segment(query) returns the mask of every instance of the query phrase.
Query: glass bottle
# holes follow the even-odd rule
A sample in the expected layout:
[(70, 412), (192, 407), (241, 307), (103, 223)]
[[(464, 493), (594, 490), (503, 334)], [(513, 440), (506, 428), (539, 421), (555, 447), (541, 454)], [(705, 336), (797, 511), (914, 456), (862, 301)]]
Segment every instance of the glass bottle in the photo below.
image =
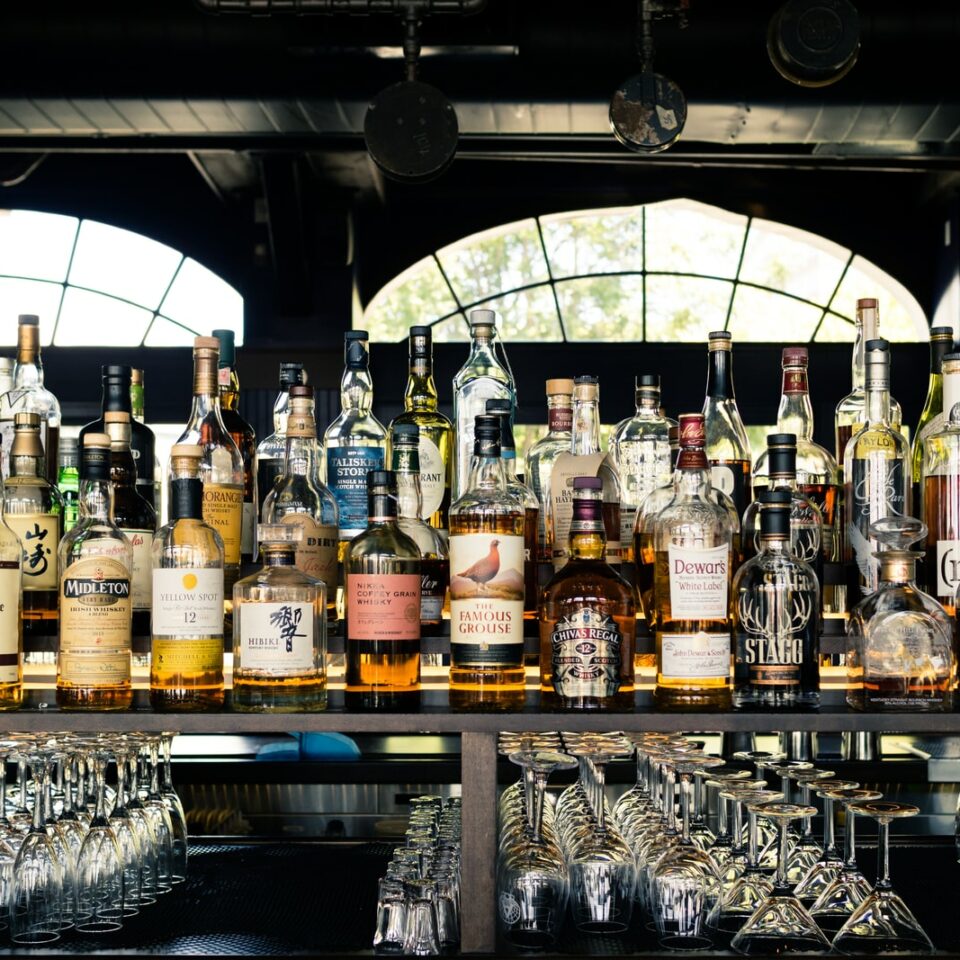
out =
[[(154, 432), (142, 422), (133, 418), (133, 391), (131, 367), (124, 365), (103, 365), (101, 369), (102, 392), (101, 416), (82, 427), (78, 436), (81, 447), (86, 433), (107, 432), (105, 418), (106, 412), (124, 412), (131, 417), (130, 448), (135, 463), (137, 492), (157, 510), (159, 503), (154, 500), (155, 489), (154, 485), (155, 441)], [(142, 382), (140, 392), (142, 398)]]
[[(130, 378), (131, 415), (134, 423), (145, 424), (144, 370), (139, 368), (132, 368)], [(154, 452), (152, 468), (152, 498), (146, 494), (146, 490), (140, 490), (141, 494), (152, 503), (158, 514), (162, 507), (162, 471), (159, 459), (156, 455), (154, 442)], [(138, 465), (138, 486), (146, 487), (148, 483), (146, 478), (151, 471), (145, 466)]]
[(732, 335), (724, 330), (709, 333), (709, 358), (706, 394), (703, 408), (706, 436), (706, 455), (711, 468), (711, 484), (731, 496), (740, 517), (751, 499), (751, 484), (750, 480), (752, 459), (749, 443), (735, 398), (732, 370)]
[(418, 427), (421, 498), (421, 518), (446, 536), (447, 532), (453, 470), (454, 436), (452, 422), (438, 410), (438, 395), (433, 375), (433, 349), (431, 328), (427, 326), (413, 326), (409, 333), (409, 372), (404, 398), (404, 411), (390, 423), (391, 444), (394, 440), (394, 427), (403, 424), (412, 424)]
[(878, 565), (875, 556), (877, 545), (870, 535), (871, 525), (878, 519), (909, 514), (910, 502), (909, 445), (890, 419), (890, 355), (887, 340), (875, 339), (866, 343), (865, 385), (866, 391), (865, 425), (848, 440), (844, 456), (845, 561), (856, 564), (859, 570), (860, 591), (865, 596), (877, 588)]
[(222, 707), (224, 699), (223, 654), (223, 629), (224, 551), (221, 536), (202, 519), (202, 482), (199, 475), (203, 450), (197, 445), (174, 445), (171, 454), (172, 479), (171, 520), (157, 532), (152, 548), (152, 605), (150, 701), (154, 710), (214, 710)]
[(523, 638), (524, 582), (524, 506), (507, 489), (501, 460), (500, 417), (486, 414), (477, 417), (473, 429), (475, 457), (466, 490), (450, 508), (450, 573), (451, 641), (450, 706), (471, 709), (511, 709), (523, 704), (524, 694), (524, 642)]
[(633, 702), (636, 619), (636, 602), (633, 587), (604, 559), (605, 531), (602, 513), (602, 480), (596, 476), (573, 478), (573, 516), (570, 527), (569, 560), (545, 587), (539, 605), (541, 690), (545, 692), (542, 702), (547, 707), (556, 700), (563, 706), (581, 709), (612, 707), (630, 708)]
[(447, 542), (438, 530), (422, 519), (419, 453), (420, 448), (419, 427), (413, 423), (394, 423), (392, 427), (392, 469), (395, 475), (397, 490), (398, 528), (417, 544), (421, 559), (421, 636), (438, 635), (442, 632), (443, 612), (446, 605), (449, 580), (449, 563)]
[(736, 640), (734, 704), (739, 708), (763, 708), (784, 709), (813, 708), (819, 706), (819, 664), (820, 590), (814, 568), (796, 556), (792, 542), (795, 536), (791, 492), (785, 489), (761, 491), (759, 503), (755, 501), (748, 510), (759, 505), (759, 552), (738, 570), (732, 585), (734, 635)]
[(15, 359), (8, 357), (0, 357), (0, 396), (13, 388), (14, 381)]
[(572, 438), (572, 399), (574, 384), (573, 379), (552, 379), (546, 381), (548, 432), (529, 449), (526, 455), (524, 477), (539, 500), (538, 539), (538, 561), (543, 562), (553, 562), (553, 532), (550, 523), (551, 481), (552, 470), (559, 456), (570, 451)]
[(349, 543), (344, 560), (347, 662), (346, 683), (347, 705), (355, 708), (379, 710), (417, 709), (420, 693), (420, 614), (421, 564), (418, 544), (398, 527), (396, 479), (392, 472), (375, 470), (368, 473), (369, 521), (367, 528)]
[(326, 588), (323, 583), (299, 571), (296, 566), (296, 549), (301, 533), (296, 527), (280, 524), (260, 524), (257, 537), (263, 563), (262, 569), (238, 581), (233, 588), (233, 686), (232, 709), (244, 712), (277, 712), (289, 713), (324, 710), (327, 702), (326, 651)]
[[(837, 405), (835, 419), (836, 459), (842, 465), (848, 440), (863, 427), (866, 404), (865, 381), (865, 346), (870, 341), (880, 338), (878, 303), (875, 298), (860, 298), (856, 306), (856, 330), (852, 358), (852, 390)], [(890, 397), (890, 425), (899, 432), (902, 422), (902, 411), (897, 401)]]
[(44, 387), (44, 375), (42, 366), (39, 330), (39, 319), (36, 315), (20, 314), (18, 318), (18, 343), (13, 387), (0, 397), (0, 462), (4, 479), (9, 476), (9, 458), (14, 432), (14, 417), (17, 412), (33, 412), (40, 415), (40, 437), (44, 450), (47, 480), (52, 483), (56, 482), (58, 444), (61, 421), (61, 411), (56, 397)]
[(876, 520), (870, 531), (873, 541), (883, 545), (877, 555), (879, 562), (879, 584), (877, 590), (852, 609), (848, 626), (848, 643), (846, 661), (848, 676), (847, 702), (852, 707), (863, 710), (925, 712), (953, 710), (953, 689), (956, 684), (956, 658), (953, 639), (953, 621), (943, 607), (914, 583), (915, 561), (922, 553), (910, 550), (910, 545), (926, 537), (925, 525), (914, 517), (891, 516)]
[(111, 481), (113, 485), (113, 521), (124, 533), (133, 548), (131, 591), (133, 643), (133, 666), (149, 666), (150, 652), (150, 606), (152, 598), (152, 547), (157, 525), (155, 509), (138, 491), (136, 483), (137, 476), (135, 462), (130, 449), (131, 421), (129, 412), (108, 410), (104, 415), (106, 430), (111, 439)]
[[(8, 524), (6, 513), (6, 494), (2, 478), (0, 478), (0, 503), (4, 504), (0, 518), (0, 711), (17, 709), (21, 706), (23, 693), (24, 631), (24, 619), (22, 605), (25, 601), (26, 594), (22, 587), (23, 550), (19, 536)], [(52, 559), (52, 566), (56, 569), (56, 552)]]
[(18, 412), (15, 417), (15, 434), (10, 459), (11, 475), (3, 486), (3, 515), (6, 526), (14, 532), (22, 546), (22, 606), (21, 610), (24, 659), (27, 664), (55, 664), (58, 628), (58, 549), (62, 533), (64, 505), (60, 492), (45, 480), (44, 456), (39, 433), (40, 423), (39, 414)]
[[(188, 423), (177, 444), (199, 444), (205, 452), (200, 467), (200, 475), (203, 486), (203, 520), (218, 531), (224, 543), (225, 614), (228, 619), (232, 610), (232, 588), (240, 574), (241, 539), (244, 487), (244, 474), (241, 454), (224, 424), (221, 413), (217, 380), (219, 341), (212, 337), (197, 337), (193, 349), (194, 364), (193, 405)], [(172, 465), (168, 465), (168, 504), (171, 495)], [(230, 632), (227, 622), (225, 641)]]
[(58, 456), (59, 464), (56, 486), (63, 500), (64, 507), (63, 533), (68, 532), (77, 522), (79, 510), (79, 447), (77, 437), (64, 437), (59, 444)]
[(507, 491), (515, 496), (524, 506), (524, 579), (525, 587), (524, 620), (537, 620), (539, 592), (537, 552), (539, 508), (539, 501), (531, 489), (518, 479), (516, 469), (516, 451), (511, 422), (512, 408), (509, 400), (495, 399), (487, 401), (485, 413), (500, 416), (501, 432), (501, 456)]
[(258, 506), (258, 515), (262, 516), (263, 503), (273, 487), (275, 481), (283, 472), (286, 447), (286, 439), (285, 434), (289, 408), (289, 390), (292, 385), (306, 385), (307, 379), (303, 364), (299, 362), (281, 362), (279, 369), (279, 392), (274, 404), (273, 413), (274, 432), (259, 442), (256, 453)]
[(655, 568), (653, 599), (657, 673), (654, 697), (657, 706), (669, 709), (727, 708), (731, 701), (731, 631), (729, 593), (733, 556), (733, 526), (729, 512), (709, 499), (711, 470), (706, 459), (704, 417), (700, 414), (682, 414), (679, 419), (681, 448), (675, 473), (673, 498), (657, 515), (654, 528)]
[(80, 515), (77, 525), (62, 538), (59, 549), (60, 644), (58, 653), (56, 701), (60, 709), (113, 710), (129, 709), (132, 702), (131, 669), (131, 575), (134, 548), (113, 520), (113, 489), (110, 481), (111, 459), (111, 437), (101, 433), (88, 433), (84, 440), (80, 471)]
[(367, 474), (372, 471), (382, 471), (385, 465), (386, 445), (386, 431), (372, 412), (373, 387), (369, 369), (368, 336), (367, 331), (353, 330), (345, 332), (345, 368), (341, 381), (341, 412), (324, 433), (327, 483), (338, 504), (340, 553), (343, 557), (346, 544), (365, 529), (367, 524)]
[(919, 512), (922, 505), (922, 479), (924, 456), (924, 446), (927, 438), (941, 430), (947, 418), (943, 402), (943, 381), (942, 366), (944, 357), (953, 352), (953, 328), (948, 326), (938, 326), (930, 329), (930, 373), (927, 393), (923, 409), (913, 435), (912, 454), (912, 500), (914, 509)]
[(286, 450), (283, 470), (264, 501), (262, 517), (264, 523), (293, 525), (302, 532), (296, 548), (296, 566), (302, 572), (323, 582), (327, 588), (327, 620), (336, 622), (336, 593), (338, 578), (338, 509), (334, 497), (318, 477), (316, 426), (314, 416), (314, 390), (312, 386), (296, 384), (289, 387), (289, 411), (285, 428)]
[(244, 489), (241, 528), (241, 564), (253, 563), (256, 559), (255, 535), (259, 511), (259, 504), (256, 486), (256, 453), (257, 447), (255, 430), (239, 415), (240, 385), (236, 364), (235, 332), (228, 329), (214, 329), (211, 336), (219, 341), (218, 386), (222, 419), (225, 427), (233, 439), (241, 455), (244, 478)]
[(501, 344), (497, 342), (496, 313), (485, 308), (470, 311), (469, 318), (472, 342), (468, 358), (453, 380), (453, 419), (456, 443), (455, 449), (452, 498), (456, 499), (467, 491), (467, 486), (472, 470), (475, 417), (485, 414), (486, 401), (490, 399), (509, 399), (515, 408), (517, 400), (515, 381)]

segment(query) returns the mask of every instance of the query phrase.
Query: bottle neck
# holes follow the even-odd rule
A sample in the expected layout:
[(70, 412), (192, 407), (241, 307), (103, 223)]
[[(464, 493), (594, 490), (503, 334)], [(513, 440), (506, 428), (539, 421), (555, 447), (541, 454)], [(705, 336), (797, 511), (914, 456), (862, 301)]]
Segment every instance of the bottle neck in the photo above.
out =
[(581, 499), (575, 496), (573, 503), (573, 513), (568, 542), (571, 559), (601, 561), (605, 558), (606, 538), (602, 514), (602, 504), (600, 499)]
[(191, 423), (195, 425), (201, 422), (211, 415), (216, 416), (217, 419), (221, 419), (218, 394), (214, 393), (194, 393), (191, 415)]
[(18, 330), (18, 346), (16, 363), (14, 369), (14, 386), (18, 388), (43, 386), (43, 374), (39, 342), (39, 332), (36, 326), (20, 326)]
[(353, 411), (367, 416), (372, 409), (373, 395), (372, 381), (369, 370), (365, 368), (354, 368), (347, 366), (344, 371), (341, 382), (341, 403), (343, 411)]
[(202, 520), (202, 481), (194, 475), (187, 476), (175, 476), (172, 481), (172, 497), (171, 516), (173, 520)]
[(288, 435), (286, 439), (286, 445), (284, 469), (284, 475), (311, 477), (315, 475), (316, 453), (316, 438)]
[(478, 489), (488, 491), (504, 490), (506, 481), (503, 466), (503, 462), (501, 456), (490, 456), (485, 454), (474, 456), (471, 467), (471, 471), (467, 489), (471, 490)]
[(790, 555), (791, 551), (789, 538), (785, 538), (781, 536), (764, 535), (761, 531), (760, 540), (760, 551), (767, 554)]
[(435, 411), (438, 407), (438, 394), (433, 377), (432, 362), (426, 357), (416, 357), (410, 361), (409, 373), (404, 398), (404, 406), (406, 411)]
[(111, 480), (115, 487), (134, 487), (136, 483), (136, 466), (129, 445), (111, 447)]
[(635, 405), (638, 418), (643, 419), (650, 419), (659, 418), (660, 400), (659, 392), (637, 391)]
[(79, 492), (79, 515), (81, 519), (96, 520), (104, 522), (111, 522), (113, 512), (113, 503), (112, 486), (110, 481), (85, 479), (80, 481)]
[(221, 407), (225, 410), (237, 411), (239, 406), (240, 388), (239, 378), (236, 370), (229, 367), (220, 367), (218, 371), (218, 389)]
[(283, 436), (286, 431), (287, 420), (289, 411), (289, 387), (282, 386), (274, 403), (273, 414), (274, 431), (279, 435)]
[(144, 412), (144, 389), (142, 383), (132, 383), (130, 386), (130, 410), (132, 419), (143, 423), (145, 419)]
[(811, 441), (813, 436), (813, 412), (809, 394), (808, 382), (806, 369), (801, 367), (786, 367), (783, 372), (783, 388), (777, 418), (778, 432), (794, 434), (798, 440)]
[(571, 450), (574, 455), (592, 455), (600, 452), (600, 429), (599, 402), (595, 400), (575, 400), (573, 410), (572, 438)]
[(707, 387), (706, 392), (707, 397), (720, 401), (735, 399), (732, 371), (732, 351), (726, 349), (710, 350), (709, 358)]
[(880, 386), (868, 385), (866, 389), (865, 418), (868, 424), (882, 424), (889, 425), (890, 413), (890, 395), (889, 386)]
[(397, 515), (397, 499), (390, 495), (378, 492), (368, 495), (368, 520), (371, 525), (396, 525)]
[(880, 561), (879, 580), (884, 583), (895, 584), (910, 584), (915, 580), (916, 572), (915, 568), (916, 562), (914, 557), (908, 554), (895, 557), (882, 557)]
[(674, 475), (674, 484), (675, 496), (685, 498), (704, 497), (710, 486), (710, 471), (704, 457), (703, 464), (682, 465), (679, 463)]
[(422, 504), (422, 492), (420, 480), (418, 450), (395, 445), (393, 450), (392, 467), (396, 477), (397, 491), (397, 511), (400, 519), (421, 520)]
[(548, 395), (547, 399), (548, 413), (548, 431), (551, 436), (569, 435), (572, 430), (573, 413), (572, 408), (572, 398), (568, 395)]
[(132, 403), (129, 382), (125, 382), (114, 379), (108, 379), (103, 382), (102, 397), (102, 412), (124, 412), (132, 414)]
[(263, 549), (263, 562), (265, 567), (295, 567), (296, 559), (295, 549), (289, 545), (284, 544), (280, 547), (275, 547), (271, 546)]
[(769, 477), (770, 489), (775, 490), (788, 490), (792, 492), (796, 492), (796, 475), (792, 474), (778, 473)]

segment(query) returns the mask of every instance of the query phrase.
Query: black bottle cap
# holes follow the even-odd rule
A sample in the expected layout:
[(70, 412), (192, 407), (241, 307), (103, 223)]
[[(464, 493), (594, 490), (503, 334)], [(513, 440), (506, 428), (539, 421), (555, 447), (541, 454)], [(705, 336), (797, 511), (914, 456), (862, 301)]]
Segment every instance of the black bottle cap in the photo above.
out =
[(877, 351), (882, 350), (886, 351), (889, 350), (889, 342), (884, 339), (880, 338), (871, 340), (866, 343), (866, 347), (867, 351)]
[(787, 539), (790, 535), (790, 520), (791, 508), (789, 494), (783, 491), (786, 495), (785, 502), (780, 502), (768, 500), (762, 495), (760, 499), (760, 515), (761, 537), (769, 537)]
[(758, 497), (758, 501), (762, 507), (766, 505), (790, 505), (792, 500), (792, 494), (787, 490), (772, 490), (768, 489), (761, 492)]
[(660, 376), (656, 374), (641, 374), (636, 377), (635, 384), (636, 389), (654, 389), (659, 390), (661, 385)]
[(367, 475), (367, 489), (371, 491), (374, 487), (383, 486), (394, 488), (396, 484), (396, 475), (393, 471), (376, 470), (374, 471), (369, 471)]
[(101, 375), (103, 380), (112, 380), (129, 383), (131, 378), (131, 367), (127, 365), (117, 365), (111, 364), (101, 366)]
[(415, 442), (419, 442), (420, 429), (418, 425), (414, 423), (399, 423), (392, 426), (392, 432), (395, 438), (402, 437), (406, 439), (408, 438)]
[[(772, 477), (796, 476), (796, 458), (797, 454), (795, 437), (791, 435), (770, 435), (768, 439), (768, 475)], [(789, 443), (775, 444), (771, 442), (774, 436), (791, 438)]]
[(594, 375), (581, 375), (575, 377), (575, 384), (599, 384), (599, 378)]
[(930, 333), (931, 340), (949, 340), (952, 342), (954, 338), (953, 328), (949, 326), (936, 326), (931, 328)]
[(285, 361), (280, 363), (279, 372), (279, 382), (281, 390), (287, 390), (294, 384), (302, 384), (306, 382), (306, 376), (304, 370), (304, 366), (302, 362), (295, 362)]
[(487, 414), (475, 416), (475, 427), (474, 434), (476, 439), (494, 440), (499, 441), (501, 432), (500, 419), (499, 415)]
[(509, 399), (501, 398), (495, 398), (486, 400), (485, 409), (486, 413), (500, 415), (504, 413), (508, 415), (512, 413), (512, 404)]
[(366, 369), (369, 362), (367, 343), (369, 338), (367, 331), (357, 330), (345, 332), (345, 360), (347, 367), (355, 369)]
[(419, 325), (410, 327), (409, 332), (409, 353), (410, 359), (430, 359), (432, 355), (432, 329), (428, 326)]
[(603, 484), (602, 478), (595, 476), (587, 476), (583, 477), (577, 477), (573, 478), (572, 484), (574, 491), (579, 490), (602, 490)]
[(111, 458), (110, 439), (108, 435), (99, 433), (89, 433), (84, 437), (80, 468), (80, 480), (89, 480), (110, 481)]

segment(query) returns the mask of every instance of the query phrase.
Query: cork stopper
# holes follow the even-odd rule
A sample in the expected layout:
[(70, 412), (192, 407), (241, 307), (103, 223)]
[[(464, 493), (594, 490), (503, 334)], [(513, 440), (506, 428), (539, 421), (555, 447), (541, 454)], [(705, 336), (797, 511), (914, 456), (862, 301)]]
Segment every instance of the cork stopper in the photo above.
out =
[(573, 379), (557, 378), (559, 379), (550, 379), (546, 381), (546, 393), (548, 396), (555, 395), (572, 396), (574, 392), (574, 383)]
[(108, 411), (104, 413), (104, 421), (106, 424), (117, 423), (130, 423), (131, 419), (130, 413), (126, 411)]
[(171, 456), (180, 459), (193, 459), (199, 461), (203, 456), (203, 450), (201, 446), (194, 444), (175, 444), (171, 450)]
[(194, 395), (205, 396), (216, 396), (218, 392), (219, 341), (214, 337), (197, 337), (194, 341), (193, 353), (194, 357)]
[(83, 448), (109, 447), (111, 442), (110, 436), (105, 433), (87, 433), (83, 439)]

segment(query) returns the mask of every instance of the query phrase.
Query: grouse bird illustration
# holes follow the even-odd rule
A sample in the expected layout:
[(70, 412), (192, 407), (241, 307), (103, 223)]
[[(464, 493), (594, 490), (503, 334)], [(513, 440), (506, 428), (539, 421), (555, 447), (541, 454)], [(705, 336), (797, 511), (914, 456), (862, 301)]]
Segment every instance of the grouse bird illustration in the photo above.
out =
[(498, 550), (499, 540), (493, 539), (490, 544), (490, 549), (487, 555), (457, 576), (475, 581), (479, 593), (484, 585), (489, 582), (498, 574), (500, 567), (500, 558)]

